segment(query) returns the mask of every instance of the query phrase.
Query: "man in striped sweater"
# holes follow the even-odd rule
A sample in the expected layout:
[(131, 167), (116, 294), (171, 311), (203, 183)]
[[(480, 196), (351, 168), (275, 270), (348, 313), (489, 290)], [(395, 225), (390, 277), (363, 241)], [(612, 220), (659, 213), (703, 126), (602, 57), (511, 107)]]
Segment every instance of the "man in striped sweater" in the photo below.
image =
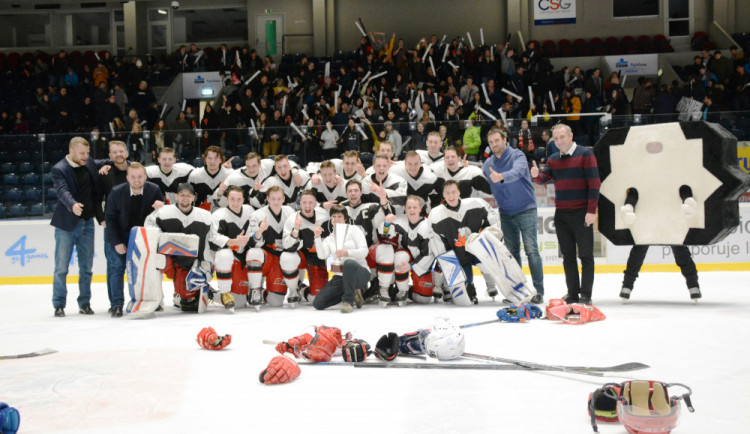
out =
[[(554, 219), (557, 236), (563, 258), (563, 263), (568, 294), (564, 298), (567, 303), (579, 302), (590, 305), (594, 276), (593, 237), (593, 225), (596, 220), (596, 213), (601, 181), (599, 177), (596, 159), (591, 149), (574, 144), (571, 128), (564, 124), (557, 124), (552, 130), (554, 139), (559, 151), (548, 159), (546, 167), (540, 171), (535, 161), (530, 171), (534, 181), (541, 184), (553, 180), (555, 188), (555, 202), (556, 210)], [(582, 273), (579, 281), (578, 267), (576, 256), (576, 246), (578, 250), (578, 256), (581, 260)]]

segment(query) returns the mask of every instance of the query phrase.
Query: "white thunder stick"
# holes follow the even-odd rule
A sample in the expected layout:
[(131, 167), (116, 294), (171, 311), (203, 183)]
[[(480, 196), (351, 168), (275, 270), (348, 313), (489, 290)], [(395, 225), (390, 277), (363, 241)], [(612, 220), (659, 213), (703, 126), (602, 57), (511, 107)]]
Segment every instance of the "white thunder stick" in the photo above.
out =
[(453, 68), (455, 69), (459, 69), (459, 67), (453, 63), (451, 62), (453, 61), (448, 61), (449, 65)]
[(251, 105), (254, 109), (259, 116), (261, 113), (259, 109), (257, 107), (253, 101), (251, 104)]
[(304, 105), (301, 111), (302, 115), (303, 114), (305, 120), (310, 118), (306, 110), (307, 106), (305, 105)]
[(549, 91), (549, 96), (551, 105), (553, 112), (556, 111), (555, 102), (554, 104), (554, 99), (553, 95), (551, 91)]
[(524, 100), (522, 99), (524, 98), (518, 95), (510, 91), (505, 88), (502, 88), (501, 91), (514, 97), (520, 101)]
[(236, 58), (236, 62), (238, 67), (240, 68), (242, 67), (242, 63), (240, 57), (239, 50), (237, 50), (236, 52), (235, 50)]
[(353, 83), (352, 90), (351, 88), (350, 94), (350, 98), (353, 98), (354, 94), (354, 90), (356, 89), (357, 82), (356, 78)]
[(532, 104), (533, 106), (533, 100), (534, 102), (533, 95), (532, 87), (528, 86), (528, 90), (530, 102), (530, 109)]
[(466, 32), (468, 38), (470, 47), (473, 49), (474, 47), (472, 39), (470, 34), (467, 30), (467, 34)]
[(247, 80), (246, 80), (244, 84), (247, 85), (259, 75), (261, 71), (259, 70), (258, 70)]
[(381, 107), (382, 107), (383, 89), (381, 89), (379, 95), (378, 102), (378, 106)]
[(324, 76), (326, 78), (330, 77), (330, 61), (325, 63)]
[(163, 108), (159, 117), (162, 118), (163, 118), (163, 117), (168, 105), (166, 104), (164, 104)]
[(430, 43), (424, 53), (422, 58), (422, 62), (424, 62), (432, 46), (432, 43)]
[(303, 140), (307, 138), (306, 137), (300, 129), (292, 122), (290, 125), (300, 136)]
[(444, 53), (442, 59), (442, 63), (445, 63), (445, 60), (447, 56), (449, 48), (449, 45), (446, 45), (445, 48)]
[(434, 76), (437, 77), (437, 72), (436, 70), (431, 56), (429, 59), (429, 62), (432, 69)]
[(362, 36), (367, 37), (366, 33), (365, 33), (364, 29), (363, 29), (358, 21), (355, 21), (355, 24), (360, 31), (362, 35)]
[(387, 71), (383, 71), (370, 77), (368, 81), (371, 81), (382, 76), (386, 75), (387, 73)]
[(282, 107), (281, 111), (285, 116), (285, 109), (287, 101), (287, 95), (285, 95), (282, 101)]
[(182, 106), (181, 112), (182, 110), (184, 113), (186, 106), (186, 99), (183, 99)]
[(483, 33), (483, 28), (480, 27), (480, 45), (483, 46), (485, 45)]
[(490, 103), (490, 101), (486, 87), (485, 83), (482, 83), (481, 86), (485, 97), (487, 102)]
[(497, 117), (493, 115), (480, 106), (477, 106), (480, 111), (493, 120), (497, 120)]
[(253, 132), (254, 132), (254, 136), (257, 137), (258, 135), (258, 134), (255, 123), (253, 119), (250, 119), (251, 123), (251, 127)]

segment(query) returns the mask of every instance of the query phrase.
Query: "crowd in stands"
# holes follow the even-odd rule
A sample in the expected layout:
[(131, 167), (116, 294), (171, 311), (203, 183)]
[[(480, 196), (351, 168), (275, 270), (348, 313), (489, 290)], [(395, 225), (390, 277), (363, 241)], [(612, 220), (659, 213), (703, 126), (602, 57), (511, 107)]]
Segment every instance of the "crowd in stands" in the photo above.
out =
[[(368, 34), (354, 51), (321, 58), (285, 54), (279, 64), (248, 47), (215, 49), (183, 46), (160, 64), (153, 58), (112, 56), (108, 51), (72, 59), (64, 50), (53, 56), (27, 56), (14, 67), (4, 62), (0, 87), (0, 134), (98, 132), (128, 142), (133, 158), (150, 163), (156, 150), (165, 146), (177, 149), (179, 158), (190, 161), (209, 145), (218, 144), (231, 155), (256, 150), (264, 155), (297, 154), (307, 163), (353, 150), (375, 152), (381, 140), (389, 139), (399, 154), (423, 148), (427, 132), (439, 130), (447, 145), (459, 145), (471, 159), (481, 160), (486, 150), (486, 131), (494, 125), (511, 127), (512, 144), (517, 147), (520, 122), (508, 121), (536, 116), (541, 128), (533, 128), (533, 140), (540, 144), (543, 128), (562, 120), (571, 125), (578, 143), (591, 146), (597, 139), (599, 118), (578, 113), (608, 112), (616, 116), (630, 114), (659, 115), (659, 121), (676, 120), (677, 103), (683, 96), (704, 103), (702, 118), (718, 122), (718, 111), (750, 111), (750, 69), (734, 46), (729, 57), (705, 50), (689, 65), (675, 68), (682, 80), (665, 83), (641, 76), (631, 98), (621, 88), (622, 77), (615, 73), (605, 77), (599, 69), (585, 70), (573, 65), (555, 71), (544, 51), (533, 41), (521, 51), (510, 45), (472, 47), (464, 39), (440, 40), (436, 35), (421, 38), (415, 45), (382, 33)], [(182, 111), (161, 111), (151, 87), (157, 77), (174, 76), (180, 72), (221, 70), (226, 85), (221, 96), (199, 116), (197, 101), (189, 101)], [(547, 114), (565, 114), (561, 119)]]

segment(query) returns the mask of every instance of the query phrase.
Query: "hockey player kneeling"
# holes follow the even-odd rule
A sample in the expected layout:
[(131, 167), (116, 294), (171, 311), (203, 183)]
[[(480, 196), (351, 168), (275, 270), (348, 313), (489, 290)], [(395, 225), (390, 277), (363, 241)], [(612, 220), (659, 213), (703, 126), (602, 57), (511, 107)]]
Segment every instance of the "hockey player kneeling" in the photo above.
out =
[[(167, 257), (165, 263), (155, 265), (161, 269), (167, 277), (174, 280), (174, 303), (184, 311), (202, 312), (206, 310), (211, 291), (208, 283), (212, 276), (212, 265), (213, 255), (208, 243), (216, 243), (211, 229), (211, 215), (208, 211), (192, 206), (196, 196), (192, 185), (183, 182), (178, 188), (177, 197), (177, 204), (164, 206), (150, 215), (145, 222), (145, 226), (158, 228), (163, 233), (196, 235), (199, 241), (195, 257), (185, 256), (178, 256), (167, 249), (159, 253), (173, 255)], [(161, 284), (161, 278), (158, 278), (159, 288)], [(179, 247), (174, 246), (174, 251)]]
[(442, 273), (435, 273), (434, 285), (443, 287), (444, 300), (453, 300), (454, 304), (465, 306), (478, 303), (474, 287), (472, 266), (477, 265), (482, 272), (490, 297), (497, 293), (497, 283), (505, 298), (516, 304), (523, 304), (536, 294), (535, 290), (527, 285), (522, 270), (502, 242), (502, 233), (497, 225), (499, 219), (496, 212), (490, 209), (486, 201), (474, 198), (461, 199), (458, 184), (452, 180), (448, 180), (443, 187), (443, 196), (445, 203), (433, 209), (428, 219), (435, 234), (431, 243), (431, 248), (441, 267)]

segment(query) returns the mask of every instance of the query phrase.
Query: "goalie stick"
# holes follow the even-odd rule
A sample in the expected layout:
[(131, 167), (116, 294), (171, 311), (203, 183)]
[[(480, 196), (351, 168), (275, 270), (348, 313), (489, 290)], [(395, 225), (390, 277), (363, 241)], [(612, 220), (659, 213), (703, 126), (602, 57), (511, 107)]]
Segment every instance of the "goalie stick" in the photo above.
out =
[(40, 350), (29, 353), (21, 354), (14, 355), (0, 356), (0, 360), (14, 359), (27, 358), (45, 355), (55, 353), (58, 351), (53, 349), (47, 348), (44, 349)]
[(553, 370), (576, 373), (609, 372), (627, 372), (649, 368), (650, 366), (637, 362), (632, 362), (606, 367), (576, 366), (554, 365), (536, 363), (513, 359), (483, 355), (472, 353), (464, 353), (463, 357), (477, 360), (493, 362), (509, 363), (521, 367), (534, 370)]

